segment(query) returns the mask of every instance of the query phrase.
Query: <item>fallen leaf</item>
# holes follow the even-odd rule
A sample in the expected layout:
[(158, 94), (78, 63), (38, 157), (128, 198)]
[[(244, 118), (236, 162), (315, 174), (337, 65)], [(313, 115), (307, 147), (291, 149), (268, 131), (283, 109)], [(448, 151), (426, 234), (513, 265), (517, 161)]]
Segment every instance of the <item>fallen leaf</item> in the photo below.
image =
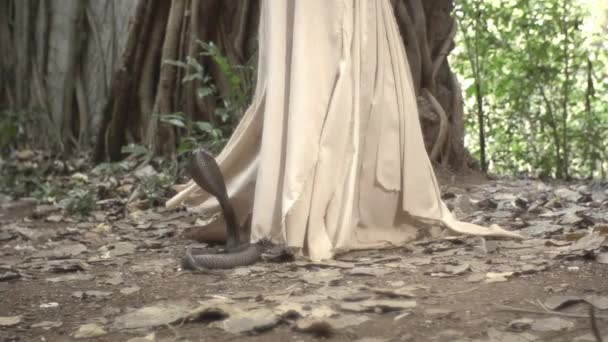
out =
[(546, 332), (547, 331), (565, 331), (573, 328), (575, 325), (574, 323), (568, 320), (558, 317), (550, 317), (552, 318), (539, 319), (534, 322), (531, 327), (533, 330), (538, 331)]
[(91, 290), (87, 291), (76, 291), (72, 293), (72, 296), (77, 298), (80, 299), (86, 299), (90, 298), (97, 299), (101, 299), (109, 296), (113, 293), (111, 292), (94, 290)]
[(121, 275), (115, 275), (103, 280), (103, 283), (110, 285), (114, 285), (114, 286), (122, 284), (124, 281)]
[(559, 197), (567, 200), (571, 202), (576, 202), (581, 196), (581, 194), (575, 191), (565, 188), (559, 188), (554, 191), (555, 195)]
[(10, 316), (6, 317), (0, 317), (0, 326), (5, 327), (9, 327), (14, 326), (20, 323), (21, 323), (22, 317), (23, 316)]
[(120, 290), (120, 293), (128, 295), (139, 291), (141, 288), (137, 286), (133, 286), (131, 287), (127, 287)]
[(189, 303), (181, 301), (182, 302), (173, 302), (161, 303), (154, 305), (141, 308), (115, 318), (113, 325), (116, 329), (131, 329), (151, 327), (160, 326), (172, 323), (186, 316), (191, 310), (191, 306)]
[(353, 315), (348, 314), (344, 315), (340, 315), (339, 317), (333, 317), (326, 320), (335, 328), (338, 329), (342, 329), (351, 326), (357, 326), (369, 320), (369, 317), (362, 315)]
[(301, 275), (301, 280), (314, 285), (334, 284), (340, 280), (344, 278), (340, 271), (336, 270), (329, 269), (327, 270), (321, 270), (317, 271), (307, 272)]
[(18, 279), (22, 276), (19, 273), (11, 271), (6, 271), (8, 272), (0, 273), (0, 282), (4, 281), (8, 281), (16, 279)]
[(64, 216), (59, 214), (54, 214), (56, 215), (51, 215), (46, 218), (47, 223), (48, 222), (51, 222), (56, 223), (61, 222), (64, 220)]
[(145, 260), (137, 263), (131, 266), (131, 270), (136, 273), (161, 273), (166, 270), (170, 269), (170, 265), (174, 264), (176, 262), (170, 258), (162, 258), (164, 259), (159, 259)]
[(444, 272), (454, 275), (460, 275), (470, 270), (470, 265), (468, 264), (463, 264), (459, 265), (446, 265), (444, 270), (446, 271)]
[(395, 272), (391, 270), (375, 267), (358, 267), (347, 271), (346, 274), (357, 276), (371, 276), (378, 277)]
[(340, 306), (341, 309), (347, 311), (361, 312), (374, 311), (386, 312), (393, 311), (397, 311), (414, 308), (417, 304), (415, 300), (367, 300), (359, 302), (353, 302), (341, 303)]
[(487, 332), (490, 341), (495, 342), (527, 342), (534, 341), (538, 340), (538, 337), (532, 334), (528, 333), (518, 333), (506, 332), (500, 331), (494, 328), (490, 328)]
[(87, 338), (91, 338), (101, 336), (107, 334), (107, 333), (103, 328), (103, 327), (95, 323), (89, 323), (91, 324), (86, 324), (81, 326), (75, 331), (73, 335), (75, 339)]
[(304, 319), (298, 320), (294, 328), (295, 331), (311, 334), (316, 337), (322, 337), (327, 338), (332, 336), (334, 332), (334, 328), (329, 322), (312, 318), (306, 318)]
[(126, 341), (127, 342), (143, 342), (156, 341), (156, 336), (154, 332), (142, 337), (138, 337), (132, 338)]
[(251, 331), (263, 331), (271, 328), (280, 322), (280, 316), (274, 314), (271, 310), (264, 308), (260, 309), (244, 312), (239, 312), (232, 314), (226, 319), (220, 322), (218, 322), (214, 325), (220, 327), (224, 330), (231, 333), (238, 334)]
[(508, 280), (508, 277), (512, 276), (515, 272), (488, 272), (486, 275), (485, 283), (503, 282)]
[(418, 289), (413, 286), (408, 286), (401, 288), (397, 289), (383, 288), (366, 288), (368, 291), (393, 298), (400, 297), (409, 298), (413, 298), (417, 296), (412, 292)]
[(584, 297), (585, 301), (600, 310), (608, 310), (608, 296), (592, 295), (588, 295)]
[(305, 317), (310, 314), (310, 306), (302, 303), (292, 302), (283, 302), (274, 308), (274, 313), (281, 316), (287, 317), (291, 317), (295, 316), (300, 317)]
[(486, 279), (486, 275), (485, 273), (477, 272), (479, 273), (474, 273), (467, 277), (466, 281), (469, 282), (480, 282)]
[(604, 253), (599, 253), (596, 257), (596, 261), (599, 263), (604, 264), (608, 264), (608, 252), (602, 252)]
[(569, 251), (578, 251), (580, 250), (589, 251), (595, 250), (600, 248), (604, 242), (608, 237), (597, 232), (593, 232), (586, 235), (580, 239), (570, 246)]
[(508, 322), (508, 326), (511, 331), (517, 332), (521, 332), (530, 329), (532, 325), (535, 321), (534, 319), (525, 318), (521, 318)]
[(439, 308), (429, 308), (424, 310), (424, 314), (430, 316), (434, 316), (435, 318), (440, 317), (445, 317), (450, 315), (454, 313), (454, 311), (449, 309)]
[(60, 282), (79, 281), (89, 281), (94, 279), (95, 277), (94, 275), (80, 272), (76, 273), (59, 276), (58, 277), (46, 278), (46, 281), (54, 283)]
[(136, 245), (133, 244), (129, 242), (120, 242), (106, 247), (109, 249), (109, 257), (113, 258), (116, 257), (133, 254), (134, 253), (136, 249)]
[[(596, 342), (598, 341), (596, 337), (591, 333), (588, 333), (581, 336), (579, 336), (573, 339), (573, 342)], [(604, 335), (603, 337), (602, 335), (602, 341), (608, 341), (608, 335)]]
[(49, 330), (53, 328), (61, 327), (63, 324), (62, 322), (58, 321), (43, 321), (41, 322), (30, 325), (32, 326), (29, 327), (34, 328), (41, 328), (45, 330)]

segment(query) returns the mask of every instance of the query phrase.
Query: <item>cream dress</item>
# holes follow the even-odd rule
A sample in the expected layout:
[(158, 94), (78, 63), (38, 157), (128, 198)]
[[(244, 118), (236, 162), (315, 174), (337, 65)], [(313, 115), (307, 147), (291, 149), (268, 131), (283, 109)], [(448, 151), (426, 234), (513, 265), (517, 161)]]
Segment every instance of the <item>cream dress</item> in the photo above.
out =
[[(377, 248), (399, 245), (423, 237), (436, 236), (446, 228), (456, 233), (486, 236), (522, 237), (495, 226), (487, 228), (456, 220), (442, 202), (437, 182), (423, 143), (416, 100), (407, 58), (389, 0), (262, 0), (259, 34), (259, 59), (257, 85), (253, 101), (224, 149), (217, 158), (227, 183), (228, 191), (240, 220), (252, 213), (251, 242), (266, 238), (292, 248), (297, 253), (313, 260), (329, 259), (338, 253), (354, 249)], [(221, 212), (217, 201), (191, 181), (175, 187), (179, 192), (165, 205), (174, 207), (184, 203), (194, 209), (212, 214)]]

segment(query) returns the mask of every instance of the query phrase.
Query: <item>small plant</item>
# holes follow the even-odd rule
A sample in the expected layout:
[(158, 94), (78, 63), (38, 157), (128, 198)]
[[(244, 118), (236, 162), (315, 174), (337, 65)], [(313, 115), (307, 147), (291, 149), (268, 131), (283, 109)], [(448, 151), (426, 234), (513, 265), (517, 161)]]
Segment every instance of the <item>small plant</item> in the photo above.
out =
[(5, 152), (10, 147), (15, 147), (16, 143), (20, 141), (24, 140), (25, 136), (24, 129), (24, 114), (10, 111), (2, 111), (0, 114), (0, 151)]
[(121, 161), (119, 162), (109, 162), (101, 163), (95, 167), (92, 171), (93, 173), (98, 174), (115, 175), (119, 175), (127, 173), (130, 169), (129, 164), (125, 161)]
[(195, 58), (187, 57), (185, 61), (165, 61), (165, 63), (184, 69), (186, 73), (182, 80), (183, 83), (197, 81), (196, 95), (200, 99), (211, 97), (215, 99), (216, 105), (213, 115), (219, 118), (220, 125), (214, 126), (210, 122), (188, 120), (185, 114), (180, 112), (161, 115), (160, 120), (166, 123), (187, 131), (179, 141), (178, 154), (182, 155), (198, 147), (204, 147), (213, 152), (219, 152), (238, 123), (244, 110), (250, 101), (253, 93), (253, 85), (252, 81), (255, 70), (253, 66), (254, 59), (250, 60), (246, 65), (232, 65), (215, 44), (197, 41), (202, 51), (199, 55), (209, 57), (219, 68), (228, 86), (226, 90), (220, 91), (212, 82), (212, 78), (205, 72), (204, 68)]
[(95, 209), (96, 205), (97, 198), (94, 190), (86, 188), (78, 188), (69, 191), (65, 200), (65, 207), (68, 213), (74, 215), (86, 216)]
[(31, 196), (41, 201), (50, 203), (54, 202), (59, 198), (65, 197), (65, 191), (48, 181), (43, 181), (37, 178), (33, 178), (28, 181), (34, 186), (34, 190), (31, 192)]
[(141, 191), (145, 197), (150, 203), (154, 205), (158, 205), (162, 203), (166, 200), (166, 193), (174, 181), (173, 177), (167, 176), (169, 175), (163, 173), (159, 173), (148, 176), (141, 179)]

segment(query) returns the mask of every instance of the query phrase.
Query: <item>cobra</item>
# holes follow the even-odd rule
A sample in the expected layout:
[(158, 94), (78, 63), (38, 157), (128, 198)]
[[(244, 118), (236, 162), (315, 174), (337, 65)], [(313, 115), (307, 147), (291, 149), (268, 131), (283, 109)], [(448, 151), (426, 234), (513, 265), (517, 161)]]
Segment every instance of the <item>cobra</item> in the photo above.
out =
[(217, 199), (221, 207), (226, 225), (226, 243), (224, 249), (208, 248), (195, 250), (188, 248), (182, 260), (182, 268), (196, 270), (207, 272), (212, 269), (226, 269), (253, 264), (259, 260), (265, 248), (265, 242), (251, 244), (248, 239), (241, 243), (240, 229), (234, 209), (228, 196), (224, 178), (214, 157), (204, 149), (200, 148), (194, 151), (188, 163), (188, 171), (191, 177), (197, 185)]

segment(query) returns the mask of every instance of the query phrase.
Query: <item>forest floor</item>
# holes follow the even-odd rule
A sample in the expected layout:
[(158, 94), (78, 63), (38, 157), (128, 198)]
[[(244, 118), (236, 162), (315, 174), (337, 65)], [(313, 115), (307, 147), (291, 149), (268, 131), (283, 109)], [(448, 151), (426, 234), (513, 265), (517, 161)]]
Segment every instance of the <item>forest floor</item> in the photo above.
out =
[[(182, 271), (178, 261), (189, 241), (181, 237), (184, 231), (200, 222), (198, 216), (182, 209), (168, 211), (159, 205), (139, 206), (126, 203), (128, 195), (104, 196), (86, 216), (71, 215), (63, 202), (0, 195), (0, 341), (66, 341), (80, 339), (95, 341), (397, 341), (599, 341), (592, 333), (599, 330), (608, 342), (608, 183), (553, 183), (527, 179), (488, 180), (476, 174), (458, 178), (440, 171), (443, 199), (460, 219), (488, 225), (494, 223), (528, 236), (524, 241), (470, 237), (446, 237), (430, 241), (419, 241), (400, 248), (349, 253), (331, 262), (317, 263), (300, 260), (280, 263), (264, 261), (254, 265), (221, 272), (221, 276)], [(52, 178), (72, 188), (93, 184), (96, 190), (125, 187), (124, 181), (69, 171), (65, 176)], [(590, 319), (591, 307), (596, 317)]]

